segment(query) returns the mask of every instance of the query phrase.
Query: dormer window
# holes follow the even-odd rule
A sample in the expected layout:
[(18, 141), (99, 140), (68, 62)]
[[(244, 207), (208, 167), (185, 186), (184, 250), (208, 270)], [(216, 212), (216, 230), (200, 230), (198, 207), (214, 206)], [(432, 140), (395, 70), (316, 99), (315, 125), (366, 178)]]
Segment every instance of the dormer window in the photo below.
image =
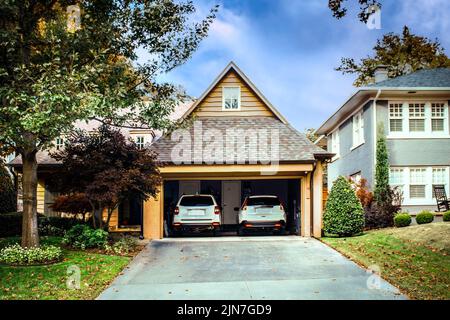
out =
[(56, 137), (55, 144), (56, 150), (61, 150), (64, 146), (64, 139), (62, 137), (58, 137), (57, 139)]
[(143, 136), (136, 136), (136, 140), (135, 138), (136, 144), (139, 150), (143, 149), (145, 145), (145, 137)]
[(223, 102), (222, 109), (226, 111), (239, 110), (241, 101), (240, 96), (240, 87), (223, 87)]

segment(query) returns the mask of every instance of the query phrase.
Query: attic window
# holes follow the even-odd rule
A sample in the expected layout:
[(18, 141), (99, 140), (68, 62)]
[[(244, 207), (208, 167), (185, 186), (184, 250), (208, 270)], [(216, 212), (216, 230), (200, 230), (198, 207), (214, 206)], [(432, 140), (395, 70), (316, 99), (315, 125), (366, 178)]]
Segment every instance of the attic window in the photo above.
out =
[(222, 109), (225, 110), (239, 110), (240, 108), (240, 87), (223, 87), (223, 104)]

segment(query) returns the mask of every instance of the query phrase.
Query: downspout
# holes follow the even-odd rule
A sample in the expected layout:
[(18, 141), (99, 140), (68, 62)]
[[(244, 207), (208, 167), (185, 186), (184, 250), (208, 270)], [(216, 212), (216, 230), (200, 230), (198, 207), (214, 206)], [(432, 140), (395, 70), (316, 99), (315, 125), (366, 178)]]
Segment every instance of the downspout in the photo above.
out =
[(382, 90), (380, 89), (378, 89), (377, 93), (373, 102), (373, 140), (374, 138), (373, 145), (373, 170), (372, 174), (374, 178), (375, 174), (375, 172), (374, 172), (376, 165), (376, 152), (377, 132), (377, 112), (376, 108), (377, 104), (376, 104), (378, 99), (380, 95)]
[(317, 161), (315, 161), (313, 165), (313, 169), (310, 174), (311, 174), (310, 181), (310, 235), (313, 236), (314, 232), (313, 233), (314, 227), (313, 229), (314, 222), (313, 224), (314, 212), (314, 173), (316, 169), (317, 163)]

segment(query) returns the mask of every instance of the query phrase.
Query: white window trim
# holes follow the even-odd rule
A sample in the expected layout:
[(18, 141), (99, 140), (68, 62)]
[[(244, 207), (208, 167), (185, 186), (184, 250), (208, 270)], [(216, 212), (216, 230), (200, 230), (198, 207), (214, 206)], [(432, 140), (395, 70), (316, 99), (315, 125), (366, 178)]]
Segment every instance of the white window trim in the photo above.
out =
[[(360, 111), (353, 116), (352, 121), (352, 137), (353, 141), (352, 144), (353, 144), (350, 150), (353, 150), (357, 148), (365, 143), (364, 130), (364, 124), (363, 111)], [(359, 128), (356, 127), (356, 119), (359, 118)], [(357, 136), (356, 131), (358, 128), (358, 135), (360, 136)]]
[[(228, 112), (239, 111), (241, 110), (241, 87), (236, 85), (231, 85), (227, 86), (222, 86), (222, 111)], [(226, 109), (225, 106), (225, 100), (224, 89), (226, 88), (237, 88), (239, 92), (238, 97), (238, 108), (236, 109)]]
[[(401, 184), (403, 192), (403, 196), (404, 200), (402, 205), (436, 205), (436, 200), (433, 196), (433, 184), (432, 173), (434, 168), (444, 168), (446, 172), (445, 174), (446, 176), (445, 190), (448, 196), (450, 185), (450, 166), (425, 166), (403, 167), (392, 166), (391, 169), (403, 169), (403, 184)], [(410, 169), (422, 168), (426, 169), (425, 176), (425, 198), (410, 198), (410, 192), (409, 188), (411, 184), (410, 181)], [(398, 184), (391, 184), (391, 186), (401, 186)]]
[[(332, 162), (340, 158), (340, 134), (339, 129), (337, 129), (330, 134), (331, 138), (331, 152), (334, 153), (335, 153), (335, 155), (331, 160)], [(334, 145), (334, 140), (336, 140), (336, 145)]]
[[(403, 139), (407, 138), (424, 139), (435, 139), (450, 138), (449, 123), (449, 108), (448, 101), (427, 99), (428, 100), (417, 100), (409, 100), (407, 101), (391, 100), (388, 101), (388, 123), (389, 131), (386, 139)], [(416, 103), (425, 103), (425, 132), (410, 132), (409, 127), (409, 122), (410, 118), (409, 113), (409, 104), (413, 104)], [(431, 103), (440, 103), (444, 104), (444, 131), (432, 131), (432, 124)], [(398, 131), (390, 132), (390, 115), (389, 108), (390, 104), (396, 104), (402, 104), (402, 127), (403, 131)], [(391, 119), (400, 119), (397, 116)]]

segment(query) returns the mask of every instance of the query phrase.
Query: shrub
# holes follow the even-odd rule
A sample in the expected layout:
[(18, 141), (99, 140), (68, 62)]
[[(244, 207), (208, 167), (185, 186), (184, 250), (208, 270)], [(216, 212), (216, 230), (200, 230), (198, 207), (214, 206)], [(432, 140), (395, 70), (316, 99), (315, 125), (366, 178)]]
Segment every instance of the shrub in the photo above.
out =
[(137, 241), (136, 238), (129, 236), (125, 236), (123, 237), (117, 241), (111, 246), (108, 245), (105, 247), (107, 252), (116, 253), (114, 254), (122, 255), (127, 254), (135, 249), (137, 245)]
[(431, 223), (434, 219), (434, 214), (428, 211), (423, 211), (416, 215), (416, 220), (417, 224), (424, 224)]
[(84, 250), (88, 248), (103, 248), (106, 246), (108, 238), (108, 232), (101, 229), (93, 229), (86, 225), (76, 225), (67, 231), (63, 239), (63, 243), (70, 246)]
[(394, 216), (394, 223), (396, 227), (405, 227), (410, 225), (411, 223), (411, 216), (407, 213), (400, 213)]
[(364, 227), (364, 215), (362, 206), (350, 184), (344, 177), (340, 176), (334, 183), (327, 201), (324, 216), (324, 232), (331, 234), (335, 234), (341, 236), (348, 236), (362, 232)]
[(59, 247), (53, 246), (46, 246), (27, 248), (22, 248), (19, 244), (15, 244), (6, 247), (0, 250), (0, 262), (5, 264), (22, 265), (44, 264), (53, 262), (58, 261), (62, 258), (62, 251)]
[(39, 235), (58, 236), (64, 236), (65, 232), (71, 229), (74, 225), (80, 224), (80, 220), (74, 218), (54, 217), (49, 217), (43, 216), (38, 219)]
[(22, 213), (20, 212), (12, 212), (10, 213), (0, 214), (0, 238), (4, 237), (8, 237), (20, 235), (21, 234), (22, 222)]
[(0, 214), (5, 213), (13, 212), (17, 211), (17, 200), (15, 188), (11, 177), (0, 158)]
[(393, 226), (394, 221), (394, 217), (401, 209), (401, 204), (403, 200), (403, 193), (397, 188), (391, 188), (389, 187), (387, 192), (384, 198), (389, 199), (384, 202), (378, 202), (374, 201), (371, 205), (365, 208), (365, 223), (367, 228), (384, 228)]
[(443, 221), (447, 222), (450, 221), (450, 210), (446, 212), (444, 212), (443, 217)]

